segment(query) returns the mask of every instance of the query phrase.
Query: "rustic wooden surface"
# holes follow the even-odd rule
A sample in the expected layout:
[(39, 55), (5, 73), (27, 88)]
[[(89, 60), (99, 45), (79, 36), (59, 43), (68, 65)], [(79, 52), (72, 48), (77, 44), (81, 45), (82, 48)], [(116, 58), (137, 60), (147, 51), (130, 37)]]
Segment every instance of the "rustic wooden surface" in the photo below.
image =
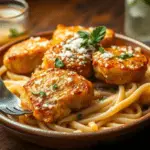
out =
[[(74, 25), (94, 26), (101, 25), (105, 25), (111, 28), (113, 28), (116, 32), (123, 33), (124, 15), (124, 0), (114, 0), (116, 1), (110, 0), (27, 0), (29, 4), (30, 10), (30, 17), (31, 31), (34, 33), (39, 31), (52, 30), (56, 27), (57, 24)], [(16, 140), (14, 138), (7, 135), (2, 126), (0, 126), (0, 150), (35, 150), (33, 149), (40, 150), (45, 150), (45, 148), (42, 148), (38, 146), (22, 141)], [(136, 136), (140, 136), (139, 138), (133, 137), (134, 138), (128, 140), (122, 141), (123, 146), (134, 143), (136, 145), (141, 142), (143, 138), (145, 143), (149, 140), (145, 140), (145, 134), (149, 135), (150, 132), (146, 131), (145, 133), (144, 130), (142, 134)], [(101, 145), (97, 146), (101, 148)], [(113, 142), (112, 145), (114, 145)], [(150, 135), (149, 138), (150, 140)]]
[(55, 28), (57, 24), (76, 25), (81, 24), (79, 25), (90, 26), (94, 26), (104, 24), (114, 29), (118, 32), (123, 32), (124, 11), (124, 0), (114, 0), (116, 1), (108, 0), (35, 0), (37, 1), (32, 0), (28, 0), (30, 8), (31, 16), (31, 27), (33, 32), (48, 30), (55, 29)]

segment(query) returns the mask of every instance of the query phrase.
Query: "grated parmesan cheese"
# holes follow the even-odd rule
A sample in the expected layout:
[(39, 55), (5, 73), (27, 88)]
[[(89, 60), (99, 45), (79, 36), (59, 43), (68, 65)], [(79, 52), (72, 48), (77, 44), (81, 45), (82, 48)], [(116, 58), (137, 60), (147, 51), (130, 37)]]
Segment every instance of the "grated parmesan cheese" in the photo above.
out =
[(111, 53), (109, 52), (108, 52), (101, 54), (100, 58), (101, 57), (104, 59), (109, 59), (115, 56)]
[(49, 41), (46, 41), (38, 43), (38, 45), (42, 47), (46, 47), (49, 43)]
[(91, 45), (90, 44), (88, 48), (81, 47), (81, 45), (84, 41), (84, 39), (78, 37), (80, 36), (76, 34), (75, 33), (74, 37), (68, 40), (67, 40), (66, 44), (63, 45), (62, 44), (63, 48), (64, 51), (68, 49), (71, 51), (78, 52), (76, 53), (84, 54), (88, 52), (89, 51), (93, 51), (96, 49)]
[(140, 47), (136, 47), (133, 49), (137, 52), (141, 53), (141, 48)]

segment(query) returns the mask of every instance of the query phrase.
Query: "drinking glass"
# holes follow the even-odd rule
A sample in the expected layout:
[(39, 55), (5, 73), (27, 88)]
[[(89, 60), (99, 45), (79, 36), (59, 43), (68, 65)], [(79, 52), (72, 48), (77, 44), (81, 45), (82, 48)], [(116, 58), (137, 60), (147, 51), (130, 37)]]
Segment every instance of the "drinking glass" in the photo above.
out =
[(23, 36), (28, 33), (29, 29), (29, 15), (28, 10), (29, 8), (27, 2), (24, 0), (0, 0), (0, 45), (4, 44), (9, 41), (13, 40), (19, 37)]
[(150, 0), (125, 0), (125, 17), (124, 30), (126, 35), (136, 39), (143, 42), (147, 43), (150, 42)]

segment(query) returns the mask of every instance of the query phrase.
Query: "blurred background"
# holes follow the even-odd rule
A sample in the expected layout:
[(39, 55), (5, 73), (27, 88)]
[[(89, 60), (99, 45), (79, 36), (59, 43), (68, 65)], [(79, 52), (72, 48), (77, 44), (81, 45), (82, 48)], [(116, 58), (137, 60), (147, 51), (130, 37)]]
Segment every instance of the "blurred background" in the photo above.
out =
[(45, 30), (53, 29), (55, 28), (57, 24), (75, 25), (92, 26), (96, 26), (105, 24), (105, 25), (114, 29), (118, 32), (123, 32), (124, 11), (124, 0), (114, 0), (116, 1), (108, 0), (78, 0), (42, 0), (26, 0), (29, 4), (31, 13), (31, 17), (32, 27), (34, 31)]
[(114, 0), (116, 1), (108, 0), (35, 0), (26, 0), (29, 4), (30, 8), (30, 13), (31, 17), (32, 27), (31, 27), (33, 32), (48, 30), (51, 30), (55, 28), (57, 24), (74, 25), (92, 26), (105, 25), (116, 30), (118, 32), (123, 32), (124, 12), (124, 0)]
[(146, 43), (149, 43), (150, 35), (150, 28), (149, 30), (150, 18), (149, 16), (150, 12), (150, 0), (114, 0), (116, 1), (108, 0), (25, 0), (0, 0), (0, 35), (1, 33), (0, 43), (1, 45), (19, 36), (19, 37), (26, 34), (33, 34), (37, 32), (51, 30), (55, 29), (58, 24), (71, 25), (94, 26), (104, 25), (115, 30), (115, 32), (121, 33)]
[(15, 0), (0, 0), (0, 35), (1, 33), (0, 42), (1, 45), (5, 43), (15, 39), (25, 34), (33, 34), (37, 32), (51, 30), (55, 29), (58, 24), (72, 25), (93, 26), (105, 25), (110, 28), (113, 28), (116, 32), (123, 33), (124, 29), (123, 24), (124, 26), (124, 0), (114, 0), (116, 1), (108, 0), (70, 0)]

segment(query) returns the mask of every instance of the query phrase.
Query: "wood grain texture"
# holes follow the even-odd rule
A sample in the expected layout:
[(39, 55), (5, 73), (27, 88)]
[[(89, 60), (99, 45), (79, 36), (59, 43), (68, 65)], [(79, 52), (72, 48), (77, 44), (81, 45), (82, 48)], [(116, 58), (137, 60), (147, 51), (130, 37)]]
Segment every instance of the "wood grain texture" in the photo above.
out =
[(114, 0), (116, 1), (108, 0), (28, 0), (30, 8), (31, 26), (31, 30), (34, 32), (48, 30), (54, 30), (57, 24), (73, 25), (94, 26), (101, 25), (105, 25), (109, 27), (114, 29), (117, 32), (123, 33), (124, 10), (124, 0)]
[[(112, 1), (114, 0), (26, 0), (29, 4), (30, 10), (30, 17), (31, 31), (34, 33), (41, 31), (50, 30), (56, 29), (55, 28), (57, 24), (74, 25), (92, 26), (105, 25), (108, 27), (113, 28), (116, 32), (123, 33), (124, 15), (124, 0), (118, 0)], [(44, 148), (42, 148), (33, 144), (24, 142), (7, 135), (6, 131), (4, 130), (2, 126), (0, 126), (0, 150), (47, 150)], [(133, 143), (133, 138), (125, 141), (122, 141), (122, 145), (126, 145)], [(114, 147), (118, 146), (118, 143), (114, 145), (114, 142), (109, 145)], [(142, 140), (135, 140), (134, 142), (136, 146), (138, 142)], [(102, 146), (100, 145), (96, 147), (98, 149)], [(90, 148), (93, 149), (97, 149), (95, 148)], [(105, 144), (105, 148), (106, 150), (106, 146)]]

